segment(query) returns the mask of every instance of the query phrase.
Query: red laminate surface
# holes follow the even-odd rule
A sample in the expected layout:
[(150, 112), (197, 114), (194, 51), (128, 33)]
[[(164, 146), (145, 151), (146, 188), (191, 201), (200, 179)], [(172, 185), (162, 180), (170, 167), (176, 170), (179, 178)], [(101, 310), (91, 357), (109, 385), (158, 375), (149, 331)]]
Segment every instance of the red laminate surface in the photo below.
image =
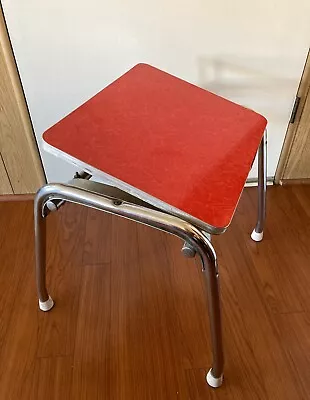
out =
[(229, 225), (266, 125), (265, 117), (146, 64), (139, 64), (49, 129), (43, 135), (44, 141), (55, 148), (148, 194), (216, 228), (224, 228)]

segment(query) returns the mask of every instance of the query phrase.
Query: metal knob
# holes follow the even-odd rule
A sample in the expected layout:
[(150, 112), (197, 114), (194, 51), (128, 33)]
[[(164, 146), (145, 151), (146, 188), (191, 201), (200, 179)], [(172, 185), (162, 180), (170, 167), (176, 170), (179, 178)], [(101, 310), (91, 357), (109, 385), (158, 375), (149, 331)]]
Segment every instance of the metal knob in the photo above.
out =
[(58, 207), (57, 206), (52, 200), (48, 200), (46, 203), (46, 207), (47, 207), (49, 211), (54, 212), (52, 211), (57, 211)]
[(194, 258), (196, 254), (196, 252), (192, 245), (188, 244), (190, 243), (185, 242), (182, 247), (181, 251), (184, 256), (188, 258)]

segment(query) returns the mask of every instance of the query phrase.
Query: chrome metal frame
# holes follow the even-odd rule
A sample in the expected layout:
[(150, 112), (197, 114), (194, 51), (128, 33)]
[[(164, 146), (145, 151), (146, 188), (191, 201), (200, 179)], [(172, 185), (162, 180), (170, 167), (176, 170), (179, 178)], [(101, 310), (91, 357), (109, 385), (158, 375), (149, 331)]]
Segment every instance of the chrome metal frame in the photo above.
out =
[[(263, 235), (265, 225), (266, 215), (266, 201), (267, 179), (267, 130), (265, 130), (264, 134), (259, 147), (258, 154), (258, 211), (257, 222), (253, 233)], [(261, 237), (260, 241), (262, 239), (262, 235)]]
[[(71, 202), (127, 218), (174, 235), (184, 240), (182, 252), (186, 257), (194, 257), (197, 252), (201, 259), (204, 278), (207, 293), (212, 345), (213, 362), (212, 367), (206, 377), (209, 384), (214, 387), (220, 386), (222, 382), (224, 360), (223, 355), (219, 282), (219, 277), (216, 254), (211, 242), (211, 235), (198, 227), (194, 223), (172, 214), (146, 202), (118, 188), (88, 180), (92, 176), (85, 172), (75, 176), (75, 178), (67, 184), (49, 184), (41, 188), (36, 194), (34, 206), (35, 242), (36, 272), (37, 291), (41, 310), (47, 311), (53, 307), (53, 302), (48, 293), (46, 286), (46, 218), (50, 212), (58, 209), (67, 202)], [(253, 233), (262, 234), (264, 227), (266, 212), (266, 150), (267, 140), (266, 131), (259, 147), (258, 160), (259, 167), (258, 174), (258, 219)]]
[[(221, 380), (223, 373), (223, 355), (220, 301), (218, 281), (219, 279), (216, 254), (211, 243), (202, 231), (190, 223), (179, 218), (156, 209), (146, 204), (141, 205), (139, 200), (135, 203), (126, 201), (129, 195), (115, 188), (109, 187), (110, 192), (104, 195), (107, 186), (94, 182), (90, 182), (80, 179), (74, 179), (70, 185), (60, 184), (49, 184), (41, 188), (36, 195), (34, 207), (35, 237), (36, 273), (37, 289), (40, 303), (46, 303), (50, 299), (46, 286), (46, 218), (49, 213), (48, 205), (51, 202), (56, 203), (70, 202), (75, 203), (124, 217), (129, 219), (172, 234), (184, 240), (191, 245), (200, 256), (202, 263), (202, 269), (207, 289), (211, 336), (212, 342), (213, 364), (210, 373), (215, 380)], [(119, 198), (113, 196), (114, 189), (115, 189)], [(103, 189), (99, 193), (98, 188)], [(88, 185), (87, 190), (84, 185)]]

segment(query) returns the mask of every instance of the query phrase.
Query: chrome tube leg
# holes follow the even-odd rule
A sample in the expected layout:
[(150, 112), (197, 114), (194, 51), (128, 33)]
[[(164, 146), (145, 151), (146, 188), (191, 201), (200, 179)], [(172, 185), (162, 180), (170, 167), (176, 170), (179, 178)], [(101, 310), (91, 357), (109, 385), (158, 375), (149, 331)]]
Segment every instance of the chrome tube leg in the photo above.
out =
[(202, 261), (203, 268), (202, 270), (204, 277), (208, 300), (208, 304), (210, 324), (210, 329), (212, 345), (213, 359), (213, 365), (207, 374), (206, 379), (209, 385), (215, 388), (221, 386), (223, 379), (223, 372), (224, 362), (222, 338), (221, 313), (219, 286), (219, 276), (217, 266), (217, 262), (215, 257), (208, 257), (208, 265), (205, 265), (205, 261)]
[(53, 301), (49, 295), (46, 288), (46, 217), (43, 213), (43, 203), (40, 197), (40, 189), (35, 198), (34, 205), (34, 219), (35, 241), (35, 253), (36, 275), (36, 279), (37, 289), (39, 300), (39, 308), (43, 311), (49, 311), (54, 305)]
[(207, 288), (208, 303), (209, 309), (211, 332), (213, 359), (213, 365), (206, 377), (208, 384), (213, 387), (218, 387), (222, 384), (223, 376), (223, 353), (219, 287), (216, 255), (211, 243), (206, 234), (190, 223), (172, 215), (160, 211), (135, 204), (128, 203), (109, 198), (103, 195), (85, 190), (74, 186), (59, 184), (50, 184), (41, 188), (36, 197), (35, 202), (36, 255), (38, 292), (41, 302), (45, 303), (50, 300), (52, 301), (48, 295), (45, 284), (45, 223), (42, 211), (44, 204), (49, 200), (62, 200), (82, 205), (124, 217), (129, 219), (170, 233), (180, 238), (193, 247), (196, 253), (200, 255), (202, 262), (202, 268)]
[(258, 153), (258, 214), (257, 223), (250, 237), (255, 241), (260, 242), (263, 238), (263, 233), (265, 224), (266, 214), (266, 200), (267, 178), (267, 135), (266, 130), (261, 142)]

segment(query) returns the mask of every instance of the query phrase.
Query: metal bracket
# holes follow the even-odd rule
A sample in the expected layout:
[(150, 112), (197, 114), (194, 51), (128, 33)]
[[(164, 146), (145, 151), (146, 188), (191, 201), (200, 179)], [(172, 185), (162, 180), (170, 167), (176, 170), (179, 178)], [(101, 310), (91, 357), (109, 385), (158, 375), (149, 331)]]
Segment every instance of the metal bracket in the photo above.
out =
[[(90, 181), (91, 175), (85, 172), (78, 173), (78, 171), (74, 176), (74, 178), (68, 182), (68, 185), (75, 187), (80, 188), (86, 191), (101, 195), (109, 199), (113, 200), (115, 205), (121, 205), (122, 203), (126, 203), (141, 206), (148, 209), (157, 210), (165, 213), (166, 212), (134, 196), (122, 190), (112, 186), (94, 181)], [(45, 218), (50, 212), (56, 211), (67, 202), (64, 200), (48, 199), (44, 204), (42, 213)]]
[[(91, 175), (85, 172), (80, 173), (76, 173), (73, 179), (68, 182), (68, 185), (81, 189), (85, 191), (99, 195), (113, 201), (114, 205), (119, 206), (124, 203), (142, 207), (147, 209), (159, 211), (164, 214), (170, 215), (169, 213), (142, 200), (116, 187), (94, 181), (90, 181)], [(44, 203), (42, 213), (43, 217), (47, 217), (50, 212), (56, 211), (67, 202), (65, 200), (49, 199)], [(181, 249), (183, 256), (191, 258), (195, 257), (196, 251), (190, 243), (184, 242), (183, 246)], [(211, 239), (211, 235), (205, 232), (204, 234), (210, 242)]]
[(123, 203), (127, 203), (137, 205), (146, 208), (160, 211), (165, 213), (164, 211), (140, 199), (135, 196), (128, 193), (118, 188), (99, 182), (82, 179), (72, 179), (68, 184), (74, 187), (80, 188), (86, 191), (101, 195), (112, 200), (115, 205), (120, 205)]
[[(61, 206), (65, 204), (65, 200), (47, 200), (44, 205), (43, 207), (43, 211), (42, 212), (44, 217), (46, 217), (50, 212), (54, 212), (58, 210)], [(76, 172), (73, 180), (69, 182), (69, 183), (75, 180), (75, 179), (88, 180), (92, 177), (92, 175), (84, 171), (80, 172)]]

